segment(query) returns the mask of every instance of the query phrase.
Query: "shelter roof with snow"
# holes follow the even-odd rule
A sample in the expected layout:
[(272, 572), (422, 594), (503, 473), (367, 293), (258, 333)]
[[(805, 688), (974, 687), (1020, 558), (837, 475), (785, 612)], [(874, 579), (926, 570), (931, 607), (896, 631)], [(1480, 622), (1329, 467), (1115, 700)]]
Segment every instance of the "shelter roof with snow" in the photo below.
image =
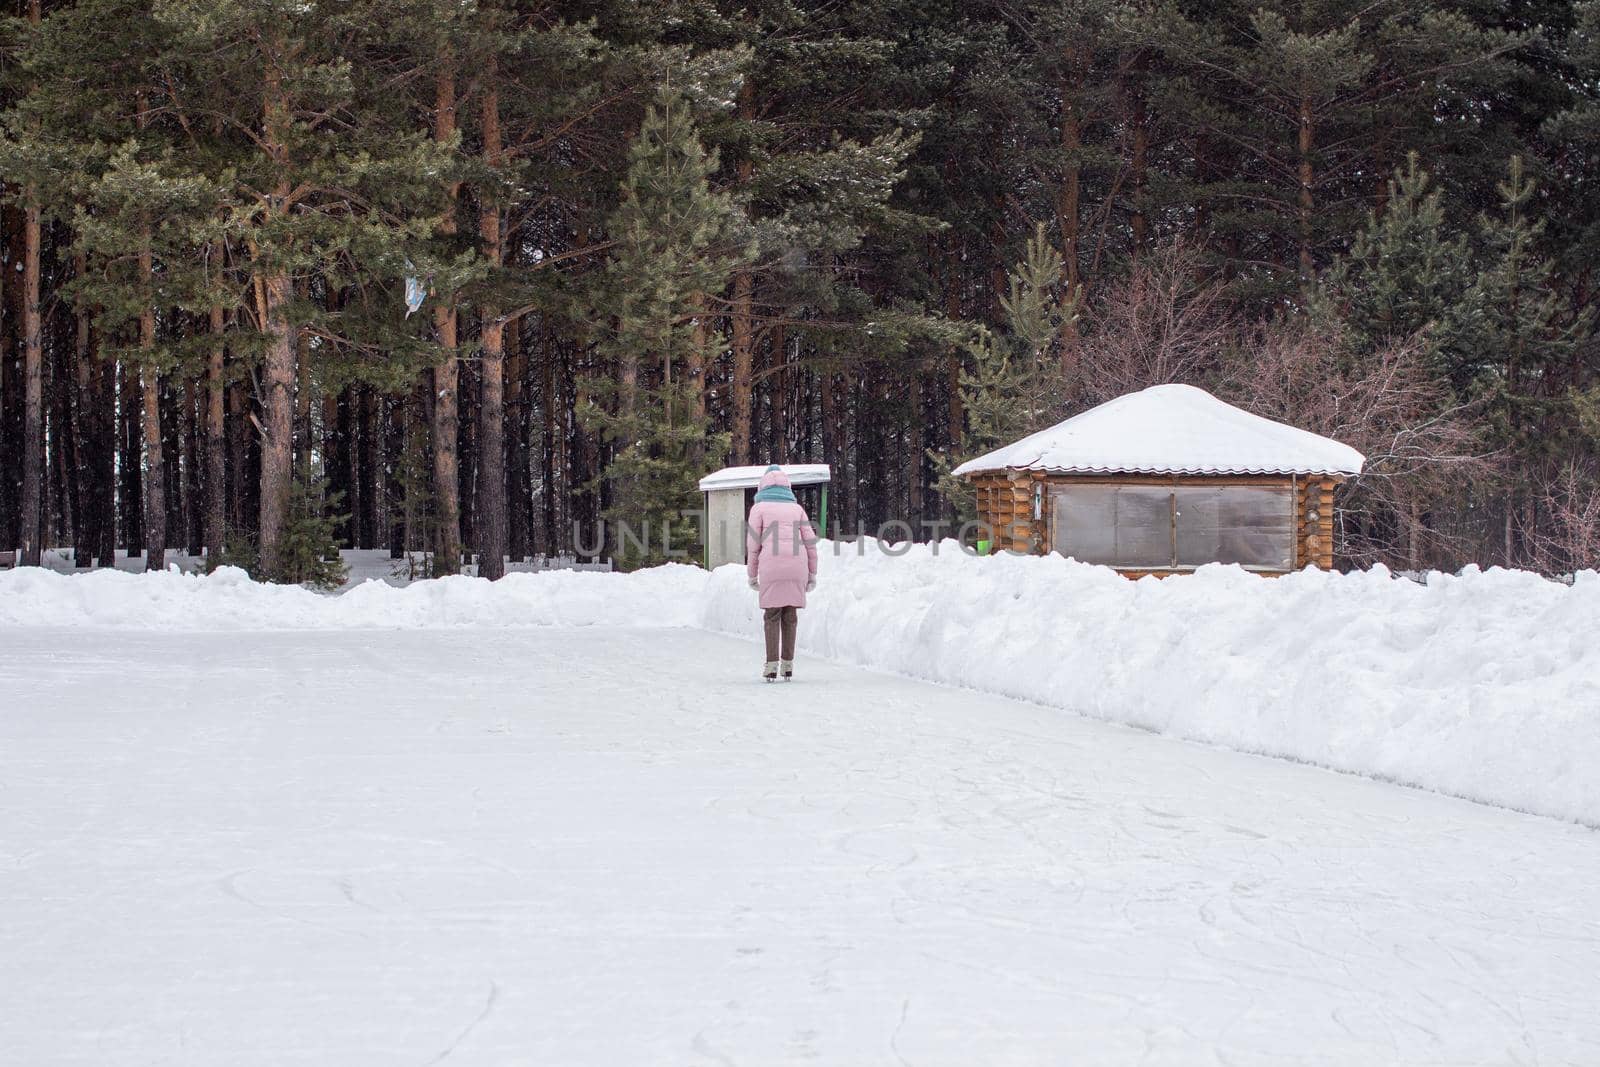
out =
[[(769, 464), (726, 467), (700, 479), (698, 486), (702, 492), (725, 489), (739, 489), (756, 488)], [(781, 469), (789, 478), (791, 485), (798, 486), (828, 483), (832, 477), (828, 464), (780, 464)]]
[(1089, 474), (1131, 473), (1169, 475), (1327, 475), (1342, 478), (1360, 473), (1365, 457), (1345, 444), (1247, 412), (1192, 386), (1168, 383), (1117, 398), (955, 468), (958, 477), (1009, 470)]

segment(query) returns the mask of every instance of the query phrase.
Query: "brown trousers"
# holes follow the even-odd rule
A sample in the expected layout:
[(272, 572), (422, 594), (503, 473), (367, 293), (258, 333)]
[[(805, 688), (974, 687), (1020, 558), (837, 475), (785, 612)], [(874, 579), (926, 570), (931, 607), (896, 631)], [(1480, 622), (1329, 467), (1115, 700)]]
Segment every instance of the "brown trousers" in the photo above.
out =
[(797, 625), (797, 608), (791, 606), (764, 609), (764, 631), (767, 661), (793, 660)]

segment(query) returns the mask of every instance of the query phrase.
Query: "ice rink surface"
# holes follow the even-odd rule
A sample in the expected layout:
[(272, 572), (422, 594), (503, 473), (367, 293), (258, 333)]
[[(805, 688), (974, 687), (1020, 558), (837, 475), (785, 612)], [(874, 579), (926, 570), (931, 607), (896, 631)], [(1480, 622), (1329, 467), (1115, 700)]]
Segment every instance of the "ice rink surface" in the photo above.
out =
[(795, 684), (762, 686), (755, 645), (695, 630), (586, 629), (190, 634), (30, 630), (7, 631), (0, 683), (0, 1064), (374, 1065), (771, 1064), (1005, 1065), (1596, 1064), (1600, 1053), (1600, 832), (1328, 771), (1179, 742), (1026, 704), (802, 658)]

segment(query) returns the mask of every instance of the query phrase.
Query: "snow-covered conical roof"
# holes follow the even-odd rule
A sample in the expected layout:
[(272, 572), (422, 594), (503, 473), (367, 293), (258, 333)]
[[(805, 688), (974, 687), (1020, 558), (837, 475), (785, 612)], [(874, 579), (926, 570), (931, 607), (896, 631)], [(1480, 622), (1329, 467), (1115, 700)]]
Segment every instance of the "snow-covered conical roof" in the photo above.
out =
[(1362, 471), (1363, 454), (1339, 442), (1249, 413), (1192, 386), (1168, 383), (1125, 395), (956, 467), (957, 476), (1011, 468), (1066, 473), (1131, 473), (1189, 475), (1294, 474), (1352, 476)]

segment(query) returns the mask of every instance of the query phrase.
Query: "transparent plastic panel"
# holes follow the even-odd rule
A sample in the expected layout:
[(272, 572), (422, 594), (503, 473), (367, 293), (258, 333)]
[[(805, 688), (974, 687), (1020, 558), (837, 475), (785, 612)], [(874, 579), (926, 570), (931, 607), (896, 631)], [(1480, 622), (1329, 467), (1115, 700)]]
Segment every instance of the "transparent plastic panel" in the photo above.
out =
[(1116, 493), (1115, 488), (1095, 486), (1055, 486), (1050, 489), (1051, 499), (1051, 543), (1055, 552), (1084, 562), (1109, 565), (1114, 563), (1116, 543), (1115, 531)]
[(1085, 562), (1127, 568), (1164, 568), (1171, 565), (1170, 490), (1162, 487), (1069, 485), (1051, 487), (1052, 546), (1056, 552)]
[(1127, 486), (1117, 489), (1116, 545), (1117, 565), (1126, 568), (1163, 568), (1172, 566), (1171, 490), (1164, 487)]
[(1178, 561), (1181, 566), (1198, 566), (1212, 562), (1235, 563), (1249, 567), (1286, 571), (1293, 567), (1294, 539), (1293, 491), (1286, 487), (1229, 487), (1209, 488), (1187, 487), (1176, 489)]

